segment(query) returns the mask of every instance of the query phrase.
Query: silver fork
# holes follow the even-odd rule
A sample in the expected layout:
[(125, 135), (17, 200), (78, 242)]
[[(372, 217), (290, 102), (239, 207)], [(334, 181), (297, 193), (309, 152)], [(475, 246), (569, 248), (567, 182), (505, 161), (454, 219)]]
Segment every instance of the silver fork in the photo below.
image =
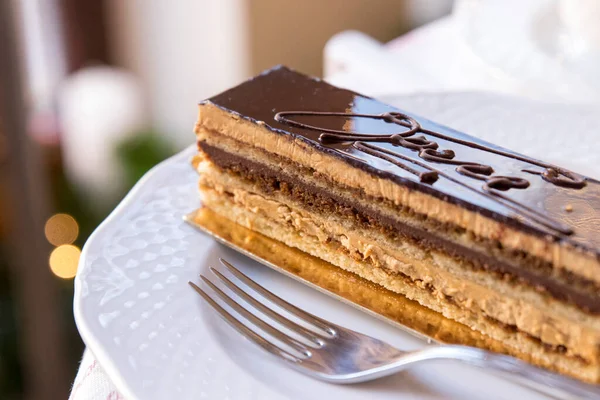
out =
[[(247, 288), (307, 324), (297, 323), (259, 301), (218, 270), (210, 267), (214, 277), (253, 308), (291, 332), (285, 332), (255, 315), (207, 278), (200, 275), (205, 284), (226, 304), (255, 328), (251, 329), (223, 307), (194, 282), (188, 282), (230, 325), (249, 340), (295, 369), (305, 374), (321, 380), (339, 384), (355, 383), (373, 380), (402, 371), (418, 363), (430, 360), (453, 360), (484, 369), (510, 374), (530, 387), (550, 395), (571, 398), (600, 398), (600, 387), (582, 383), (530, 365), (515, 358), (467, 346), (451, 345), (438, 345), (428, 346), (420, 350), (408, 352), (402, 351), (382, 341), (321, 319), (290, 304), (250, 279), (227, 261), (220, 259), (222, 265)], [(257, 330), (267, 334), (261, 336)]]

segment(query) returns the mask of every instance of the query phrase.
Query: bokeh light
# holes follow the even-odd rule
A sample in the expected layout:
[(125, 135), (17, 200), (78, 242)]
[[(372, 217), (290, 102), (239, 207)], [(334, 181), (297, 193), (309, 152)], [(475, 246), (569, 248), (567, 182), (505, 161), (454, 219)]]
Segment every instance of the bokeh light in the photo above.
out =
[(79, 233), (79, 227), (77, 222), (71, 215), (58, 213), (48, 219), (45, 225), (45, 235), (47, 239), (52, 245), (57, 246), (73, 243), (77, 238)]
[(72, 279), (76, 274), (81, 253), (80, 249), (76, 246), (69, 244), (59, 246), (52, 251), (49, 261), (51, 271), (57, 276), (64, 279)]

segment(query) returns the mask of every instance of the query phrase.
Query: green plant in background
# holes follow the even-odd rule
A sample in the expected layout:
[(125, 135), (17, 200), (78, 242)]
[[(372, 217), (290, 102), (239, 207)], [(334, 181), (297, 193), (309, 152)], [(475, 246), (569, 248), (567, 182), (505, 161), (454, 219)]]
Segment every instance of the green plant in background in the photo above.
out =
[[(23, 379), (18, 351), (18, 329), (13, 301), (10, 296), (10, 289), (6, 264), (6, 258), (2, 251), (2, 237), (0, 237), (0, 400), (21, 398), (23, 387)], [(118, 200), (113, 204), (106, 204), (99, 212), (90, 208), (89, 200), (65, 175), (60, 158), (60, 151), (56, 155), (48, 164), (48, 177), (52, 191), (52, 202), (55, 212), (70, 214), (76, 221), (79, 227), (79, 235), (73, 244), (80, 248), (84, 245), (88, 237), (117, 204)], [(123, 191), (122, 195), (126, 194), (147, 171), (157, 164), (175, 153), (175, 148), (162, 136), (153, 130), (145, 130), (128, 137), (115, 147), (115, 154), (124, 174)], [(69, 357), (74, 373), (82, 354), (83, 346), (75, 326), (72, 314), (73, 284), (72, 279), (57, 279), (60, 290), (60, 303), (64, 311), (65, 334), (69, 343)]]
[(157, 164), (175, 153), (174, 147), (164, 137), (152, 130), (147, 130), (138, 133), (121, 142), (116, 149), (116, 154), (123, 168), (125, 179), (125, 186), (128, 190), (150, 169)]

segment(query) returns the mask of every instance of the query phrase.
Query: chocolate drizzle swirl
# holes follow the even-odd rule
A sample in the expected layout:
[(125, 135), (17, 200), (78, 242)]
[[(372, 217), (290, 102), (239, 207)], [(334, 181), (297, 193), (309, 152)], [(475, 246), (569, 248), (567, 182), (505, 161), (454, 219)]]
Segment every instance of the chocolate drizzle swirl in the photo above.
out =
[(536, 171), (525, 169), (521, 171), (538, 175), (540, 175), (545, 180), (558, 186), (576, 189), (580, 189), (585, 187), (585, 180), (574, 173), (566, 170), (555, 167), (548, 167), (542, 171)]
[[(278, 122), (304, 129), (321, 132), (318, 140), (324, 145), (345, 142), (353, 142), (352, 147), (357, 150), (390, 163), (418, 177), (422, 183), (434, 184), (441, 176), (455, 183), (489, 198), (501, 204), (551, 230), (566, 235), (571, 235), (574, 231), (569, 227), (548, 217), (529, 207), (516, 201), (501, 193), (513, 189), (527, 189), (530, 185), (530, 181), (520, 177), (494, 175), (494, 170), (491, 166), (468, 161), (456, 160), (454, 151), (449, 149), (439, 150), (439, 144), (423, 136), (414, 136), (418, 133), (422, 133), (469, 147), (529, 163), (544, 169), (540, 171), (524, 169), (523, 172), (539, 175), (546, 181), (558, 186), (579, 189), (586, 186), (585, 179), (570, 171), (526, 157), (425, 129), (413, 118), (400, 112), (388, 112), (380, 114), (372, 114), (341, 112), (296, 111), (284, 111), (276, 113), (274, 119)], [(388, 134), (364, 133), (324, 128), (293, 120), (292, 116), (318, 116), (377, 119), (405, 127), (405, 131)], [(430, 165), (430, 163), (439, 163), (457, 165), (456, 172), (470, 178), (485, 182), (479, 190)], [(387, 143), (418, 152), (418, 157), (427, 162), (426, 163), (391, 150), (374, 145), (369, 143)], [(419, 171), (409, 164), (418, 166), (426, 171)]]
[[(360, 142), (355, 142), (353, 145), (354, 148), (372, 156), (378, 157), (395, 165), (419, 177), (419, 181), (426, 183), (432, 183), (438, 180), (439, 175), (437, 171), (431, 170), (424, 172), (420, 172), (403, 163), (392, 157), (379, 153), (381, 149), (377, 148), (372, 150), (366, 143)], [(395, 154), (394, 157), (400, 158), (408, 161), (413, 162), (411, 159), (400, 154)]]

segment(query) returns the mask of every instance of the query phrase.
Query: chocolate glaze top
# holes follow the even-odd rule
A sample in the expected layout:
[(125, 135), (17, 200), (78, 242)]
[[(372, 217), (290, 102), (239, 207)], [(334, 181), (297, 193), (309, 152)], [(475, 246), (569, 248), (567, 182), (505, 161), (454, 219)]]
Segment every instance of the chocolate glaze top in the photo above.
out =
[(206, 101), (254, 122), (262, 121), (271, 131), (299, 139), (316, 149), (336, 157), (353, 166), (373, 174), (462, 206), (530, 233), (564, 241), (600, 256), (600, 182), (516, 153), (416, 116), (357, 93), (332, 86), (318, 79), (309, 77), (282, 66), (278, 66)]

